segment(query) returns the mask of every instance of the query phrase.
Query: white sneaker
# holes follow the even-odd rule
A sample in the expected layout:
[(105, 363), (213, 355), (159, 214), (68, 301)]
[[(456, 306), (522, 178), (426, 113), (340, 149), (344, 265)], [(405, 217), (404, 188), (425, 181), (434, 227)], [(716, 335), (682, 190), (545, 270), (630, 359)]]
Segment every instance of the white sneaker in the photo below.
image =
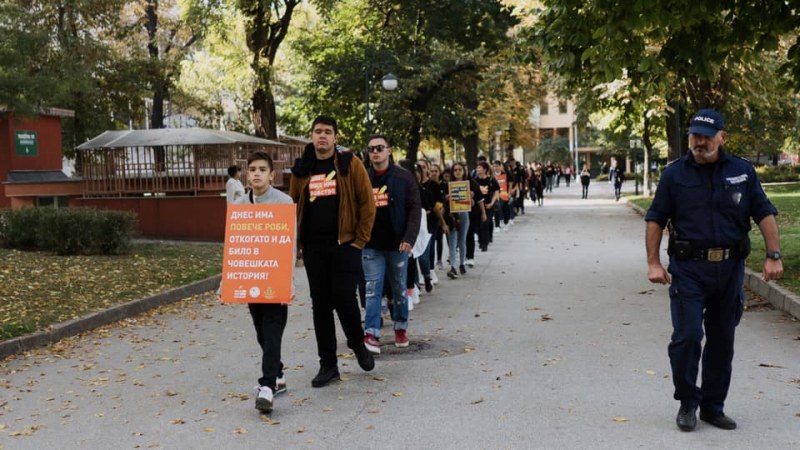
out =
[(436, 268), (439, 270), (444, 270), (444, 268), (443, 264), (441, 260), (439, 260), (436, 264)]
[(467, 259), (465, 262), (465, 264), (466, 266), (471, 268), (475, 267), (475, 264), (474, 259)]
[(268, 414), (272, 412), (273, 408), (273, 392), (269, 387), (265, 386), (256, 386), (257, 394), (255, 404), (255, 408), (259, 411), (264, 414)]
[(287, 387), (286, 378), (284, 373), (281, 373), (276, 379), (276, 385), (274, 395), (276, 396), (283, 393), (287, 392), (288, 388)]
[(407, 289), (407, 300), (409, 311), (413, 310), (413, 306), (419, 303), (419, 293), (418, 289), (416, 287), (412, 288)]
[(500, 232), (504, 230), (500, 227), (495, 227), (494, 231), (496, 232)]
[(431, 270), (430, 272), (430, 276), (432, 284), (437, 285), (438, 283), (438, 277), (435, 270)]
[(508, 224), (508, 226), (512, 226), (514, 225), (514, 221), (515, 220), (511, 219)]

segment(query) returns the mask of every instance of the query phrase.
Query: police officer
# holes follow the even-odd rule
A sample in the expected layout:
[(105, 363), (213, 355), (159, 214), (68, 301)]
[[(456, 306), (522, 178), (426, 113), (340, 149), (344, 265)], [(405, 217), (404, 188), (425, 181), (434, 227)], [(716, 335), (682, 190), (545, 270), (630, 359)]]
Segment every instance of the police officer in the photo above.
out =
[[(767, 281), (778, 279), (783, 271), (779, 250), (779, 234), (775, 218), (777, 211), (767, 198), (750, 162), (726, 153), (722, 147), (727, 138), (723, 116), (715, 110), (704, 109), (697, 112), (691, 121), (689, 132), (690, 152), (664, 169), (651, 206), (646, 215), (646, 245), (649, 282), (669, 284), (673, 332), (668, 349), (675, 388), (674, 398), (682, 402), (676, 420), (679, 430), (692, 432), (697, 422), (696, 410), (700, 408), (700, 419), (722, 429), (736, 429), (736, 422), (724, 414), (723, 409), (730, 383), (735, 330), (743, 311), (744, 294), (743, 289), (744, 261), (750, 249), (748, 235), (751, 217), (758, 225), (765, 242), (766, 252), (762, 276)], [(669, 248), (669, 275), (661, 264), (659, 254), (663, 231), (669, 222), (671, 226)], [(703, 364), (702, 383), (698, 389), (696, 383), (701, 355)], [(706, 337), (705, 349), (701, 345), (705, 330)]]

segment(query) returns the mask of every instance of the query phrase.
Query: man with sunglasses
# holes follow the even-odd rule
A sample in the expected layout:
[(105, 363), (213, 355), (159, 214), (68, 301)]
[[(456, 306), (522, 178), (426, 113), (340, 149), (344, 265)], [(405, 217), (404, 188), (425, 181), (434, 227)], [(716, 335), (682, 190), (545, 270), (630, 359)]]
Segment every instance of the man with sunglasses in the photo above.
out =
[(376, 207), (376, 215), (370, 238), (363, 251), (363, 270), (366, 283), (366, 304), (364, 344), (370, 352), (380, 355), (381, 307), (384, 279), (388, 279), (393, 297), (392, 316), (396, 347), (407, 347), (409, 342), (406, 332), (408, 325), (409, 308), (406, 288), (408, 259), (419, 232), (421, 216), (420, 192), (413, 174), (392, 162), (392, 150), (388, 137), (381, 135), (372, 135), (368, 142), (368, 150), (371, 166), (368, 170)]

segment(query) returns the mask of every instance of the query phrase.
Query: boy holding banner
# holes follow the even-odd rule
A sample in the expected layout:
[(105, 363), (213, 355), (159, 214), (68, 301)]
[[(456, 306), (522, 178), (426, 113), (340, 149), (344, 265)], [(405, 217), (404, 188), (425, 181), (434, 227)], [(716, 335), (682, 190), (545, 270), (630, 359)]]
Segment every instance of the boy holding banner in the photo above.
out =
[[(258, 379), (257, 394), (255, 406), (261, 413), (268, 414), (273, 410), (273, 395), (287, 391), (281, 358), (281, 350), (282, 336), (287, 322), (288, 310), (288, 303), (248, 303), (249, 310), (252, 317), (258, 343), (262, 350), (262, 376)], [(274, 176), (272, 158), (266, 152), (256, 151), (248, 157), (247, 175), (252, 189), (249, 193), (238, 200), (237, 204), (293, 204), (292, 199), (286, 194), (270, 186)], [(264, 254), (263, 258), (271, 258), (272, 256)], [(294, 229), (292, 228), (292, 242), (294, 239)]]

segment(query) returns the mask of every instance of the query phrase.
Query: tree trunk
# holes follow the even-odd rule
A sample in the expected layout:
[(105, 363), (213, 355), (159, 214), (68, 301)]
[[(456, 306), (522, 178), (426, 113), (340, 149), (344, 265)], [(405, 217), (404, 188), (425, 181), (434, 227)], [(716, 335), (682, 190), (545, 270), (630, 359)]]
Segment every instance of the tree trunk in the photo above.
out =
[(644, 162), (643, 173), (643, 192), (645, 197), (651, 197), (650, 162), (650, 151), (651, 147), (650, 136), (650, 121), (647, 115), (644, 113), (643, 130), (643, 158)]
[(470, 170), (476, 167), (477, 163), (477, 158), (479, 151), (479, 136), (477, 131), (473, 131), (464, 138), (465, 157), (467, 165)]
[(666, 126), (669, 152), (668, 156), (668, 160), (674, 160), (679, 158), (685, 153), (686, 147), (686, 140), (683, 132), (686, 112), (679, 100), (673, 99), (668, 101), (669, 106), (673, 109), (667, 111)]
[(270, 74), (268, 69), (262, 69), (258, 77), (259, 83), (255, 89), (253, 94), (252, 101), (253, 110), (252, 117), (257, 136), (264, 138), (273, 139), (277, 138), (277, 130), (276, 107), (274, 97), (271, 89)]
[(419, 147), (421, 140), (421, 127), (422, 121), (420, 113), (416, 112), (412, 112), (412, 124), (409, 130), (408, 146), (407, 153), (407, 159), (413, 162), (417, 161), (417, 156)]
[[(149, 40), (147, 45), (150, 62), (149, 80), (153, 91), (152, 104), (150, 122), (150, 127), (156, 129), (164, 128), (164, 101), (168, 94), (168, 84), (164, 79), (163, 66), (161, 61), (157, 38), (158, 24), (158, 4), (157, 0), (149, 0), (145, 12), (147, 20), (146, 26)], [(154, 171), (159, 172), (163, 171), (165, 167), (165, 151), (163, 147), (159, 146), (153, 148), (154, 156)]]

